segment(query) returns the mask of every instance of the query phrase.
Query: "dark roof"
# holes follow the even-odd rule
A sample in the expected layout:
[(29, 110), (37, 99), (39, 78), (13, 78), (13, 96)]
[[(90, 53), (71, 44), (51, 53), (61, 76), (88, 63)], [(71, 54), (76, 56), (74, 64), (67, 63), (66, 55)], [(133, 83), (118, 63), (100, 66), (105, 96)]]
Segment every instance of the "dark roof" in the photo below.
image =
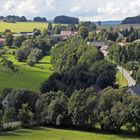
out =
[(132, 89), (134, 93), (140, 96), (140, 86), (137, 85), (135, 86), (130, 87), (131, 91)]

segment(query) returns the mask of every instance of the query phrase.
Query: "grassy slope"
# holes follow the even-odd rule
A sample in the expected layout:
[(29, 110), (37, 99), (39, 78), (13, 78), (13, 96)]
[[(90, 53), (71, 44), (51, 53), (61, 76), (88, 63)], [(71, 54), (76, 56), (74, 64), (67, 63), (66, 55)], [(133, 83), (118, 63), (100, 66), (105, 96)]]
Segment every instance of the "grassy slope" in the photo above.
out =
[(49, 129), (31, 130), (25, 129), (21, 129), (12, 132), (0, 134), (0, 140), (125, 140), (137, 140), (140, 139), (135, 137), (124, 135), (116, 135), (100, 134), (85, 132), (75, 131), (65, 130)]
[(41, 29), (47, 28), (47, 25), (49, 24), (45, 23), (33, 22), (22, 22), (12, 23), (0, 22), (0, 32), (2, 32), (6, 29), (10, 29), (11, 31), (16, 33), (30, 31), (28, 32), (33, 31), (34, 28), (37, 28), (43, 30)]
[(50, 57), (48, 56), (43, 58), (40, 62), (41, 63), (36, 64), (35, 67), (31, 67), (29, 66), (25, 63), (21, 63), (16, 61), (14, 57), (15, 56), (9, 55), (9, 60), (13, 61), (16, 66), (17, 66), (18, 70), (18, 72), (14, 73), (12, 73), (8, 71), (4, 67), (0, 65), (0, 92), (3, 88), (7, 87), (14, 88), (27, 88), (35, 90), (33, 91), (38, 91), (38, 90), (40, 83), (47, 79), (50, 75), (52, 73), (51, 68), (52, 68), (50, 62)]
[[(117, 70), (116, 77), (116, 81), (117, 79), (116, 84), (118, 84), (120, 88), (123, 88), (128, 86), (128, 82), (126, 78), (118, 71)], [(113, 62), (109, 57), (106, 57), (105, 59), (114, 64), (115, 64), (114, 60)]]
[(128, 86), (128, 82), (126, 78), (118, 71), (117, 70), (116, 79), (117, 77), (117, 82), (116, 82), (119, 86), (121, 88), (127, 87)]

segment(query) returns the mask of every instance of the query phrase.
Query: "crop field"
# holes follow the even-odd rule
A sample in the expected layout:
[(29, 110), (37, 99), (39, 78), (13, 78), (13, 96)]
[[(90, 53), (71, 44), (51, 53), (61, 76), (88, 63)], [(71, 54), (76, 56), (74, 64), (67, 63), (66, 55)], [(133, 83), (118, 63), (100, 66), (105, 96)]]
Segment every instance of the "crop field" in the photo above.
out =
[(132, 26), (136, 29), (140, 29), (140, 24), (121, 24), (117, 25), (105, 25), (97, 26), (98, 31), (99, 30), (105, 28), (106, 29), (110, 29), (110, 27), (113, 27), (114, 30), (120, 29), (121, 30), (126, 28), (130, 28), (130, 26)]
[(24, 22), (10, 23), (2, 22), (1, 20), (0, 25), (0, 32), (2, 32), (6, 30), (4, 29), (9, 29), (13, 32), (15, 33), (24, 32), (32, 32), (34, 28), (40, 29), (41, 30), (45, 28), (47, 28), (48, 24), (49, 23), (34, 22)]

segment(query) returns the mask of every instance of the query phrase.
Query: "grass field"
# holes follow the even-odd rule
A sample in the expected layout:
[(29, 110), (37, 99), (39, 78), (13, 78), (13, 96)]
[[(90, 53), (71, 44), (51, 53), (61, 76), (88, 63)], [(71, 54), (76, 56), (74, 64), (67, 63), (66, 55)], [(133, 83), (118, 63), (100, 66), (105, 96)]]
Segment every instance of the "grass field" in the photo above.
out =
[(105, 25), (97, 26), (98, 31), (99, 30), (105, 28), (106, 29), (110, 29), (110, 27), (113, 27), (114, 30), (127, 28), (131, 28), (129, 27), (132, 26), (136, 29), (139, 29), (140, 28), (140, 24), (120, 24), (118, 25)]
[(47, 28), (48, 24), (47, 23), (33, 22), (22, 22), (12, 23), (0, 22), (0, 32), (6, 31), (4, 30), (6, 29), (10, 29), (11, 31), (15, 33), (24, 32), (32, 32), (34, 28), (41, 29), (41, 30), (45, 28)]
[(118, 71), (117, 70), (116, 79), (117, 77), (117, 82), (116, 82), (119, 86), (121, 88), (127, 87), (128, 86), (128, 82), (126, 78)]
[(39, 89), (40, 83), (47, 79), (51, 74), (52, 72), (52, 67), (50, 63), (50, 57), (48, 56), (44, 57), (40, 62), (33, 67), (28, 66), (26, 63), (17, 62), (14, 57), (13, 55), (8, 55), (8, 59), (12, 61), (16, 66), (18, 70), (16, 73), (9, 72), (4, 66), (0, 65), (0, 91), (2, 91), (2, 89), (6, 87), (15, 88), (26, 88), (31, 89), (35, 91), (38, 91)]
[(43, 128), (39, 130), (36, 130), (22, 129), (7, 133), (0, 133), (0, 140), (139, 140), (140, 138), (134, 136), (122, 135), (101, 134), (85, 132), (75, 131), (66, 130), (52, 129), (43, 129)]

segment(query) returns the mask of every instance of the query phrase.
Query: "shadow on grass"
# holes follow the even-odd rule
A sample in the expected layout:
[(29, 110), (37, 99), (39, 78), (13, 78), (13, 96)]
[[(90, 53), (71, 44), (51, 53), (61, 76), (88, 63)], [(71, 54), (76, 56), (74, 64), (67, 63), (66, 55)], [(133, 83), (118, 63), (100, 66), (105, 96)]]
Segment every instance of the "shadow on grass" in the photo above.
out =
[(78, 131), (83, 132), (87, 132), (93, 134), (91, 133), (106, 135), (113, 135), (119, 138), (124, 139), (140, 139), (140, 134), (132, 132), (126, 131), (122, 131), (122, 130), (118, 132), (112, 131), (110, 131), (102, 130), (98, 128), (94, 129), (90, 129), (86, 130), (77, 128), (62, 128), (52, 127), (48, 127), (51, 128), (63, 130)]
[(38, 64), (52, 64), (49, 62), (38, 62)]
[(1, 132), (0, 134), (0, 138), (1, 136), (10, 137), (15, 136), (13, 137), (17, 136), (16, 137), (22, 136), (20, 134), (13, 132)]
[(12, 136), (17, 137), (21, 136), (21, 134), (33, 133), (32, 132), (32, 131), (28, 129), (24, 130), (26, 129), (20, 129), (18, 130), (6, 132), (0, 132), (0, 137), (3, 136), (7, 137), (11, 137)]

